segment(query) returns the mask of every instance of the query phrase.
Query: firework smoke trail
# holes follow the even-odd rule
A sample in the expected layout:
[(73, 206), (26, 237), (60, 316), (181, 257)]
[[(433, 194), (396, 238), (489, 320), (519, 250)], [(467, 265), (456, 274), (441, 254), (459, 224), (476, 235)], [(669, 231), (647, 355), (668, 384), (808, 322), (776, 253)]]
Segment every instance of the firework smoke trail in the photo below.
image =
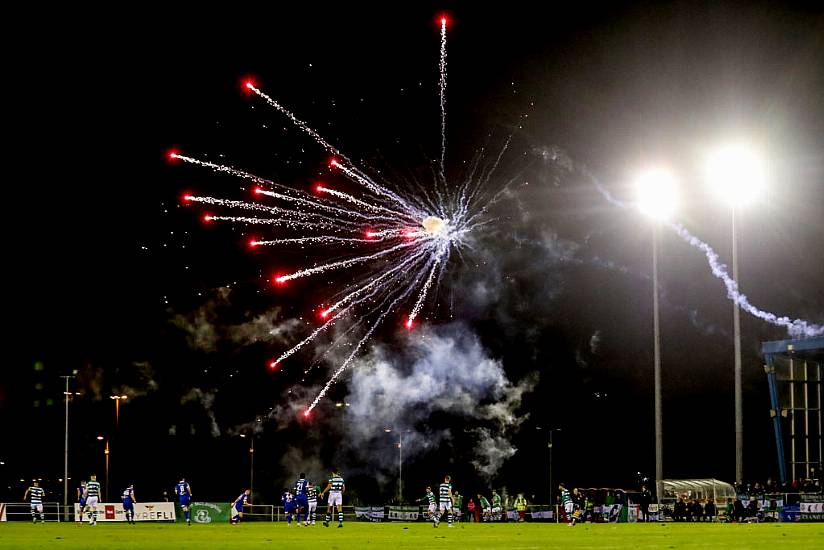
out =
[(776, 326), (781, 326), (786, 328), (791, 336), (815, 337), (824, 334), (824, 326), (814, 324), (802, 319), (791, 319), (785, 316), (780, 317), (772, 313), (761, 310), (752, 305), (744, 294), (739, 291), (737, 282), (726, 272), (725, 265), (720, 262), (718, 254), (707, 244), (693, 235), (681, 225), (676, 223), (671, 223), (667, 225), (687, 243), (703, 252), (706, 256), (714, 276), (720, 279), (724, 282), (727, 292), (727, 297), (735, 302), (744, 310), (756, 317)]
[(440, 172), (441, 180), (445, 182), (445, 164), (446, 142), (446, 76), (446, 25), (447, 21), (446, 17), (442, 17), (440, 21), (441, 25), (440, 58), (439, 68), (440, 76), (439, 84), (440, 96), (441, 132), (441, 143)]
[[(724, 283), (727, 293), (727, 297), (751, 315), (773, 325), (786, 328), (790, 336), (797, 337), (814, 337), (824, 334), (824, 326), (815, 324), (801, 319), (791, 319), (785, 316), (781, 317), (773, 313), (759, 309), (750, 303), (748, 297), (739, 291), (738, 284), (728, 273), (725, 266), (720, 260), (719, 256), (710, 245), (690, 233), (685, 227), (677, 223), (666, 223), (668, 227), (686, 243), (704, 253), (713, 275)], [(599, 192), (609, 203), (624, 209), (631, 208), (631, 204), (615, 198), (600, 182), (594, 175), (584, 168), (579, 168), (579, 171), (591, 180)]]

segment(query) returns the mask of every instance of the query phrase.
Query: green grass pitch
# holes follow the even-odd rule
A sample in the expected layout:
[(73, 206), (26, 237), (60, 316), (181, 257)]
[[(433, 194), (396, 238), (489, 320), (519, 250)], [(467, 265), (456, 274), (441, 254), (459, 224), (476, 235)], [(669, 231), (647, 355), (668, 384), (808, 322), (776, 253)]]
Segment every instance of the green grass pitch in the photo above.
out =
[(442, 524), (437, 530), (429, 524), (385, 523), (381, 524), (348, 522), (343, 529), (318, 525), (311, 527), (288, 527), (282, 523), (249, 523), (237, 526), (225, 524), (198, 525), (168, 524), (100, 524), (94, 526), (59, 523), (36, 524), (12, 522), (0, 524), (0, 548), (49, 549), (245, 549), (254, 548), (312, 550), (407, 548), (416, 550), (433, 549), (505, 549), (510, 550), (551, 548), (568, 549), (681, 549), (704, 548), (745, 549), (824, 549), (824, 523), (790, 524), (604, 524), (568, 526), (553, 524), (460, 524), (451, 529)]

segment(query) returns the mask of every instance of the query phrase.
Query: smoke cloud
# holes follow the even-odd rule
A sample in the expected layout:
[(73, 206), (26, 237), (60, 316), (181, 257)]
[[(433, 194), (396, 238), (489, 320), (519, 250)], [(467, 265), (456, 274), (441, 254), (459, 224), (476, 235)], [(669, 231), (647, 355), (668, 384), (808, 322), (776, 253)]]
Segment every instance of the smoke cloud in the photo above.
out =
[(490, 357), (476, 336), (464, 324), (454, 323), (433, 328), (424, 327), (407, 337), (403, 351), (378, 345), (353, 368), (347, 400), (350, 405), (347, 411), (347, 435), (353, 446), (365, 448), (387, 426), (404, 431), (404, 447), (409, 456), (435, 448), (451, 439), (449, 429), (440, 429), (429, 422), (433, 415), (445, 413), (462, 419), (475, 440), (475, 466), (484, 477), (492, 477), (517, 450), (508, 439), (528, 416), (518, 412), (523, 394), (531, 391), (537, 382), (537, 374), (526, 378), (516, 384), (507, 379), (501, 362)]

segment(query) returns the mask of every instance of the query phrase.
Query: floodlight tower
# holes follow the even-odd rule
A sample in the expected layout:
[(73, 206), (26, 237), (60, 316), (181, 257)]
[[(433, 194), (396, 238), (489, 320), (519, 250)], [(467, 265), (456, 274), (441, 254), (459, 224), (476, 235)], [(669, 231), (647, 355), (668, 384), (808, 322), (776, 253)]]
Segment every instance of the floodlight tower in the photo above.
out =
[(656, 498), (659, 503), (663, 492), (663, 446), (661, 370), (658, 271), (658, 253), (661, 223), (670, 217), (674, 210), (676, 199), (676, 180), (668, 171), (661, 169), (652, 169), (643, 172), (636, 178), (636, 190), (637, 206), (640, 211), (652, 219), (653, 236), (652, 242), (653, 284), (654, 363), (655, 439), (655, 460)]
[[(706, 168), (709, 184), (720, 197), (731, 206), (732, 250), (733, 278), (740, 292), (740, 282), (738, 268), (738, 239), (736, 221), (739, 209), (751, 203), (762, 194), (765, 184), (765, 172), (763, 164), (752, 150), (742, 144), (730, 144), (717, 149), (709, 156)], [(743, 479), (743, 420), (742, 375), (740, 320), (740, 308), (737, 299), (734, 303), (733, 317), (734, 333), (734, 384), (735, 418), (736, 483), (741, 483)]]

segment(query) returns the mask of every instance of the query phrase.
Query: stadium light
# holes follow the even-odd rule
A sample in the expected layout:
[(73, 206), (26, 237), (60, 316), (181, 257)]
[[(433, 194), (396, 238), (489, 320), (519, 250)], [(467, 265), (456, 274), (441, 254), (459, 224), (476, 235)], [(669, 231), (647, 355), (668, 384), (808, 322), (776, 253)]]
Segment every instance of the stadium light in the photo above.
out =
[(667, 220), (675, 210), (677, 199), (676, 181), (674, 177), (669, 171), (662, 169), (650, 169), (639, 174), (635, 181), (636, 193), (636, 203), (640, 211), (658, 220)]
[[(766, 184), (766, 171), (764, 163), (751, 147), (738, 143), (732, 143), (718, 148), (709, 155), (705, 166), (707, 179), (713, 191), (723, 200), (731, 205), (732, 255), (733, 278), (740, 289), (741, 285), (738, 269), (738, 250), (737, 211), (755, 201), (764, 191)], [(741, 347), (740, 308), (736, 300), (733, 304), (734, 354), (734, 399), (735, 421), (736, 482), (740, 483), (743, 479), (743, 381)]]
[(128, 399), (128, 395), (111, 395), (110, 398), (115, 401), (116, 417), (116, 427), (119, 428), (119, 409), (120, 401)]
[(722, 200), (735, 207), (744, 206), (753, 202), (763, 193), (766, 183), (766, 174), (764, 164), (757, 154), (750, 148), (742, 144), (728, 144), (715, 150), (708, 156), (705, 168), (707, 180), (713, 190)]
[[(663, 492), (663, 434), (662, 411), (662, 384), (661, 367), (658, 265), (658, 256), (660, 223), (654, 223), (652, 229), (653, 313), (653, 349), (654, 371), (654, 413), (656, 488), (656, 498), (659, 503)], [(677, 199), (676, 180), (670, 172), (664, 169), (656, 168), (641, 173), (636, 180), (636, 189), (637, 205), (640, 211), (659, 222), (666, 220), (671, 216), (675, 209)]]

